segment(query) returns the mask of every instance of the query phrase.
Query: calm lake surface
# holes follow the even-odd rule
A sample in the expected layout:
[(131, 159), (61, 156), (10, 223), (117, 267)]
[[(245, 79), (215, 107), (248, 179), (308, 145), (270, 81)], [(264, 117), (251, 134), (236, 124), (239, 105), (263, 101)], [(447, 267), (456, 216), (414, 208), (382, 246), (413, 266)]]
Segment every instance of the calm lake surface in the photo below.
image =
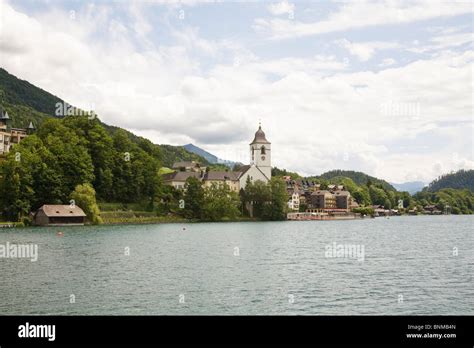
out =
[[(474, 314), (474, 216), (417, 216), (368, 219), (347, 221), (330, 221), (168, 224), (86, 227), (0, 229), (0, 243), (34, 243), (38, 245), (38, 261), (33, 263), (28, 259), (0, 258), (0, 314), (111, 315), (263, 314), (306, 315), (335, 315), (370, 314), (393, 315), (423, 314), (427, 315)], [(326, 246), (334, 243), (364, 246), (364, 259), (345, 257), (326, 257)], [(56, 236), (62, 230), (64, 237)]]

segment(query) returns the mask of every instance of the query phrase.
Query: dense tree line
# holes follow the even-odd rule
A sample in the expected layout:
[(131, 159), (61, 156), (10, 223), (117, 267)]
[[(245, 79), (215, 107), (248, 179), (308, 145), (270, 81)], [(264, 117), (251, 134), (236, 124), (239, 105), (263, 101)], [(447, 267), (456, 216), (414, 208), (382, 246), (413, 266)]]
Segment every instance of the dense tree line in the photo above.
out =
[(366, 185), (370, 183), (377, 184), (381, 187), (386, 190), (396, 191), (396, 189), (390, 184), (387, 181), (373, 177), (362, 172), (353, 171), (347, 170), (333, 170), (322, 174), (319, 176), (313, 178), (331, 180), (336, 177), (346, 177), (352, 179), (355, 184), (360, 185)]
[(388, 189), (383, 185), (379, 183), (374, 183), (370, 180), (364, 185), (358, 185), (351, 179), (340, 175), (329, 180), (315, 179), (319, 182), (323, 188), (327, 188), (328, 183), (344, 185), (345, 189), (349, 191), (351, 195), (360, 206), (365, 207), (369, 207), (373, 205), (380, 205), (387, 209), (399, 209), (399, 202), (402, 201), (402, 206), (404, 211), (415, 209), (421, 213), (426, 205), (435, 205), (439, 210), (444, 211), (446, 206), (449, 206), (449, 211), (454, 214), (470, 214), (474, 213), (473, 205), (474, 201), (474, 195), (472, 191), (468, 189), (444, 189), (434, 192), (424, 190), (412, 196), (407, 192), (402, 192)]
[[(407, 192), (401, 192), (390, 188), (377, 179), (373, 181), (369, 176), (365, 184), (358, 184), (351, 178), (342, 175), (336, 176), (330, 175), (331, 179), (326, 179), (322, 176), (305, 178), (303, 180), (310, 183), (319, 184), (322, 190), (326, 190), (330, 184), (339, 185), (343, 185), (345, 190), (349, 191), (352, 197), (361, 207), (360, 211), (367, 212), (372, 205), (378, 205), (382, 206), (386, 209), (397, 209), (401, 208), (403, 213), (415, 209), (419, 212), (423, 212), (424, 208), (429, 205), (434, 205), (440, 210), (444, 212), (446, 207), (448, 207), (448, 212), (455, 214), (473, 214), (474, 193), (468, 189), (442, 189), (435, 192), (424, 190), (412, 196)], [(455, 176), (459, 179), (458, 183), (462, 182), (464, 186), (469, 186), (470, 181), (468, 179), (471, 171), (461, 171)], [(307, 206), (301, 203), (299, 211), (304, 211)], [(255, 208), (258, 213), (261, 206), (257, 203)], [(266, 192), (257, 186), (253, 188), (258, 191)], [(338, 173), (343, 171), (333, 171), (333, 173)], [(451, 174), (444, 177), (453, 177)]]
[(420, 192), (414, 195), (414, 198), (419, 209), (421, 209), (427, 205), (435, 205), (440, 210), (444, 212), (446, 208), (453, 214), (474, 214), (474, 193), (468, 189), (457, 189), (447, 188), (435, 192), (425, 191)]
[(281, 169), (277, 167), (273, 167), (271, 172), (272, 176), (277, 176), (275, 177), (284, 176), (290, 176), (292, 180), (297, 179), (302, 177), (298, 174), (299, 173), (289, 171), (285, 169)]
[(98, 120), (85, 117), (71, 116), (60, 120), (51, 118), (44, 121), (36, 133), (26, 138), (12, 150), (0, 164), (0, 209), (6, 218), (14, 221), (45, 204), (66, 204), (77, 185), (90, 184), (95, 189), (98, 200), (124, 202), (134, 202), (146, 200), (152, 204), (159, 189), (160, 179), (158, 172), (160, 165), (158, 154), (153, 144), (144, 138), (139, 144), (132, 143), (124, 131), (117, 131), (112, 137), (107, 133)]
[(177, 190), (170, 186), (164, 186), (161, 198), (160, 210), (163, 214), (170, 213), (180, 215), (188, 219), (207, 221), (219, 221), (234, 220), (243, 217), (255, 218), (262, 220), (282, 220), (286, 219), (288, 196), (287, 198), (286, 186), (283, 180), (276, 178), (267, 183), (260, 181), (253, 182), (248, 181), (245, 190), (241, 189), (239, 193), (232, 191), (228, 185), (221, 185), (213, 184), (207, 187), (203, 187), (200, 181), (195, 178), (188, 178), (185, 186), (185, 190)]
[(446, 188), (459, 189), (468, 189), (474, 192), (474, 170), (459, 170), (458, 172), (443, 175), (438, 178), (429, 184), (430, 185), (423, 190), (428, 191), (435, 192)]

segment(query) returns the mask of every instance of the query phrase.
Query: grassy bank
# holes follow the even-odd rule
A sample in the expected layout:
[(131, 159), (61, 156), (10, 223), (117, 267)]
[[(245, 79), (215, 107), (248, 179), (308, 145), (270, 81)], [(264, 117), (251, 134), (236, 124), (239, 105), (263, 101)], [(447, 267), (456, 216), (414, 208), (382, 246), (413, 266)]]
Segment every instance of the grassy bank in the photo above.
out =
[(105, 211), (100, 213), (104, 224), (137, 224), (160, 223), (186, 222), (187, 220), (183, 218), (175, 216), (158, 216), (155, 212), (141, 211), (118, 211), (110, 212)]
[(24, 225), (23, 223), (19, 222), (0, 222), (0, 228), (8, 228), (19, 227), (23, 227)]

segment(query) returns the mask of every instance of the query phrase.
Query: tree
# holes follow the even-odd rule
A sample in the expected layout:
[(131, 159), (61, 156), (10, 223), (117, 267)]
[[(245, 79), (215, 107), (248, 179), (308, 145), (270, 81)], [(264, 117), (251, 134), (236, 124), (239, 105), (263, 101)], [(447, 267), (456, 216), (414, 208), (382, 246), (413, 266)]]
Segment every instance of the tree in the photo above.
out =
[(205, 197), (204, 195), (203, 215), (203, 219), (212, 221), (233, 220), (239, 216), (239, 197), (237, 193), (231, 190), (227, 184), (220, 186), (213, 182), (212, 185), (204, 189)]
[(94, 169), (94, 178), (93, 185), (97, 193), (98, 199), (104, 200), (108, 200), (112, 199), (113, 187), (113, 174), (112, 172), (114, 160), (116, 156), (113, 145), (113, 140), (102, 126), (97, 118), (91, 119), (86, 116), (75, 116), (71, 117), (66, 117), (63, 121), (64, 125), (73, 130), (80, 137), (86, 141), (86, 146), (91, 157)]
[(376, 185), (372, 184), (369, 188), (369, 193), (372, 204), (379, 205), (385, 205), (386, 201), (387, 199), (388, 201), (388, 197), (384, 190), (380, 188), (376, 187)]
[(90, 183), (86, 183), (81, 185), (77, 185), (75, 189), (71, 194), (70, 197), (74, 202), (74, 204), (82, 208), (87, 216), (87, 219), (93, 224), (101, 224), (102, 220), (100, 216), (100, 211), (96, 201), (96, 193), (94, 189)]
[(264, 206), (270, 203), (272, 197), (270, 187), (262, 181), (258, 180), (252, 183), (249, 178), (246, 183), (245, 192), (245, 202), (249, 207), (251, 217), (263, 218), (264, 214)]
[(262, 217), (266, 220), (286, 220), (286, 210), (287, 206), (288, 196), (286, 189), (286, 185), (284, 181), (279, 178), (273, 177), (268, 184), (270, 191), (271, 197), (270, 204), (265, 204)]
[(204, 190), (201, 183), (197, 178), (193, 177), (189, 177), (186, 181), (185, 187), (184, 202), (185, 206), (184, 211), (184, 217), (191, 219), (201, 219), (202, 217), (204, 202)]
[(9, 220), (17, 221), (23, 216), (28, 215), (30, 211), (36, 209), (43, 204), (44, 200), (50, 200), (53, 204), (60, 195), (58, 177), (56, 172), (48, 167), (52, 160), (51, 155), (37, 136), (33, 135), (23, 140), (20, 144), (15, 145), (1, 164), (2, 177), (0, 181), (0, 208)]
[(43, 122), (37, 133), (45, 146), (51, 154), (54, 160), (50, 163), (48, 163), (48, 167), (53, 169), (59, 177), (58, 184), (62, 186), (58, 189), (61, 194), (60, 200), (66, 201), (70, 192), (72, 192), (77, 185), (84, 183), (92, 183), (94, 180), (94, 168), (91, 156), (88, 151), (87, 146), (87, 140), (78, 136), (74, 130), (65, 126), (60, 120), (54, 119), (49, 119)]
[(168, 185), (162, 185), (157, 192), (156, 198), (155, 199), (159, 202), (158, 207), (158, 212), (162, 214), (177, 213), (181, 213), (182, 209), (179, 204), (180, 200), (184, 198), (183, 195), (183, 190), (176, 189), (172, 186)]
[(286, 183), (281, 178), (273, 177), (268, 183), (258, 180), (254, 182), (247, 180), (245, 191), (243, 195), (243, 204), (249, 207), (249, 215), (252, 217), (256, 217), (265, 220), (284, 220), (286, 217), (288, 197), (286, 189)]
[(366, 186), (362, 186), (355, 191), (353, 192), (353, 196), (357, 203), (364, 206), (368, 206), (371, 205), (371, 201), (370, 196), (368, 190)]

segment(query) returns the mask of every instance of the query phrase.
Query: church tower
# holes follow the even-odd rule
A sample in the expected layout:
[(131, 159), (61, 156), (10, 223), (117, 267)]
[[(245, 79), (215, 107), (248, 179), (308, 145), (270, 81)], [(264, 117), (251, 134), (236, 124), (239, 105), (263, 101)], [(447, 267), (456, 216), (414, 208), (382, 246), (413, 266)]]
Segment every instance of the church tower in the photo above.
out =
[(251, 165), (254, 165), (262, 171), (269, 180), (271, 177), (271, 143), (266, 139), (265, 134), (262, 129), (260, 124), (259, 128), (255, 134), (254, 140), (250, 144), (250, 160)]

